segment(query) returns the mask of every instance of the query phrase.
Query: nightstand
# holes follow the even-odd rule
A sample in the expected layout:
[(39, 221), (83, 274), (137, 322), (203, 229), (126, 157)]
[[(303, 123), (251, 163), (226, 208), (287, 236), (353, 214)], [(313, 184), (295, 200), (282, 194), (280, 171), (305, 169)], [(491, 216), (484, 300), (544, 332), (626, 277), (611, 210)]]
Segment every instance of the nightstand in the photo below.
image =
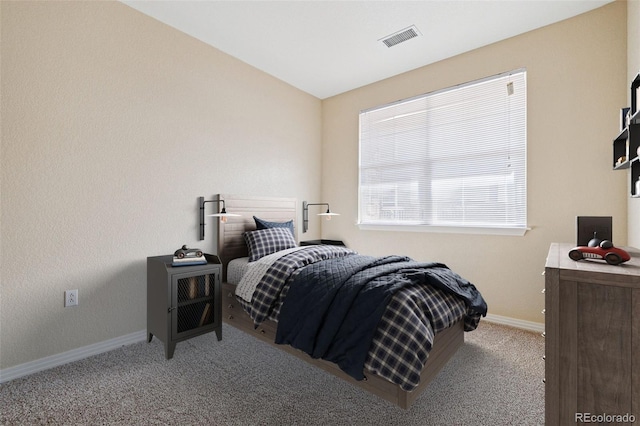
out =
[(221, 263), (216, 255), (205, 255), (208, 264), (183, 266), (172, 266), (173, 255), (147, 257), (147, 323), (148, 343), (155, 336), (164, 343), (166, 360), (172, 358), (177, 342), (215, 330), (218, 340), (222, 339), (221, 302)]

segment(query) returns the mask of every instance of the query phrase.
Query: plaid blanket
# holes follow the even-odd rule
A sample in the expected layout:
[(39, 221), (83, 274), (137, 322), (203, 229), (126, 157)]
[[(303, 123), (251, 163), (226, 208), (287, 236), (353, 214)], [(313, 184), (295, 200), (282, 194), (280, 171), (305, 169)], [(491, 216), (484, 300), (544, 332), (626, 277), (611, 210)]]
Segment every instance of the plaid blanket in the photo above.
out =
[[(463, 319), (466, 332), (477, 328), (481, 314), (469, 309), (464, 300), (452, 294), (428, 285), (407, 286), (394, 294), (385, 311), (374, 335), (364, 368), (400, 386), (405, 390), (411, 391), (419, 384), (420, 374), (429, 355), (435, 334)], [(321, 260), (355, 254), (349, 249), (333, 246), (310, 246), (305, 249), (283, 256), (268, 269), (255, 290), (251, 304), (238, 297), (239, 302), (250, 315), (257, 326), (267, 318), (277, 322), (281, 306), (286, 297), (289, 285), (304, 266)]]

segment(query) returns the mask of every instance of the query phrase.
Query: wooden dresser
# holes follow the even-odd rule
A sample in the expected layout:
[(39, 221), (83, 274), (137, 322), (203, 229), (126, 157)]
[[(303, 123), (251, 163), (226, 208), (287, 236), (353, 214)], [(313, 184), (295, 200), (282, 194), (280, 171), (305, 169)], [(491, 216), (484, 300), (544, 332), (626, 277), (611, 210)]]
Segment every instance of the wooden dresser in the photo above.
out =
[(634, 415), (636, 421), (640, 421), (640, 250), (625, 247), (632, 257), (629, 262), (616, 266), (608, 265), (604, 261), (590, 260), (573, 261), (567, 256), (573, 245), (553, 243), (550, 248), (545, 267), (545, 419), (547, 425), (563, 425), (585, 423), (603, 419), (605, 423), (619, 423), (620, 418), (596, 418), (595, 416)]

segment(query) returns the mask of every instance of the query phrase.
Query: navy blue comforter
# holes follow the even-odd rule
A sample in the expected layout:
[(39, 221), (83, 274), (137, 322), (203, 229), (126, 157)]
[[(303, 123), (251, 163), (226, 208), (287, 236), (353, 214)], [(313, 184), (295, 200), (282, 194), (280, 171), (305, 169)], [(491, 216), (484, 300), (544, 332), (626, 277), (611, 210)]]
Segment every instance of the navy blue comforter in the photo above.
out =
[(358, 380), (363, 380), (363, 368), (374, 333), (390, 299), (397, 290), (410, 285), (432, 285), (463, 298), (472, 312), (486, 315), (487, 306), (475, 286), (448, 269), (445, 265), (437, 263), (418, 263), (407, 257), (393, 256), (378, 258), (360, 255), (354, 255), (341, 258), (324, 260), (304, 267), (291, 284), (285, 301), (280, 310), (275, 343), (290, 345), (304, 351), (315, 358), (321, 358), (338, 364), (343, 371)]

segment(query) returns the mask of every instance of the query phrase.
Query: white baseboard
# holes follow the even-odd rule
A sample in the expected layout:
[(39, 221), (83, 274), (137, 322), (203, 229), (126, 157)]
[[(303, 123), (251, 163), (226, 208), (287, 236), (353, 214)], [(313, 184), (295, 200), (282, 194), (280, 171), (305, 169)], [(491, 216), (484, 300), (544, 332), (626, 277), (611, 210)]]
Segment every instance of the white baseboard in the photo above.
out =
[(146, 329), (133, 333), (104, 341), (58, 354), (39, 359), (12, 367), (0, 370), (0, 383), (4, 383), (14, 379), (75, 361), (112, 350), (120, 347), (146, 340), (147, 336)]
[(517, 319), (498, 315), (491, 314), (487, 314), (487, 316), (481, 320), (485, 321), (498, 324), (505, 325), (517, 328), (540, 333), (544, 332), (545, 328), (545, 324)]

